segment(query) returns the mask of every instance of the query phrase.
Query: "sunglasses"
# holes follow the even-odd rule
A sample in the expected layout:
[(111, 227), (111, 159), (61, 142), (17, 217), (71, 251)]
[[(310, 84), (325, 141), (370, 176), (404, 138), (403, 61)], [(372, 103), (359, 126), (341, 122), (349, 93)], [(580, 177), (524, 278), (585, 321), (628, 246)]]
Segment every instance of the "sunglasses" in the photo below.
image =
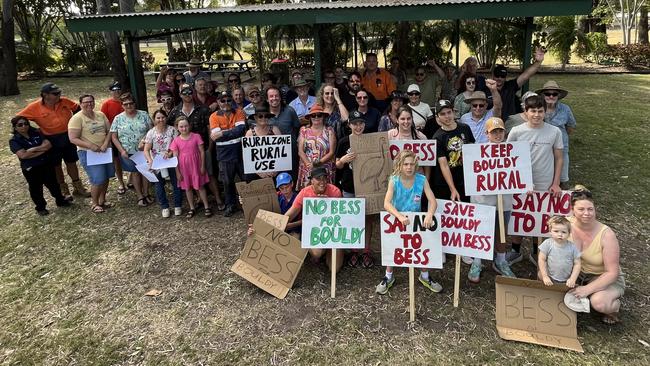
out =
[(418, 96), (422, 94), (418, 92), (409, 92), (411, 93), (406, 93), (410, 96)]
[(17, 124), (16, 122), (16, 127), (25, 127), (30, 125), (29, 122), (18, 122)]
[(558, 93), (544, 93), (545, 96), (550, 97), (556, 97), (560, 94)]
[(170, 97), (165, 97), (160, 99), (162, 100), (160, 101), (164, 102), (168, 102), (172, 100), (174, 98)]
[(181, 95), (185, 96), (189, 96), (193, 94), (193, 91), (191, 90), (184, 90), (186, 91), (182, 91), (181, 94)]
[(251, 98), (256, 98), (260, 96), (260, 93), (254, 92), (255, 93), (250, 93), (248, 96)]
[(472, 104), (472, 107), (475, 108), (481, 108), (485, 107), (485, 104)]
[(321, 113), (314, 113), (316, 114), (312, 114), (311, 117), (312, 118), (322, 118), (324, 115)]
[(235, 82), (239, 82), (239, 79), (230, 79), (227, 81), (231, 83)]
[(577, 190), (579, 191), (575, 191), (571, 192), (571, 196), (572, 200), (575, 200), (581, 198), (586, 198), (591, 199), (592, 197), (592, 193), (588, 191)]
[(424, 73), (417, 73), (414, 75), (419, 76), (423, 76), (426, 74)]
[(91, 101), (82, 101), (81, 104), (92, 104), (96, 102), (93, 100), (89, 100)]
[(324, 95), (334, 95), (334, 92), (324, 92)]
[(368, 99), (368, 96), (359, 96), (355, 98), (358, 100), (363, 100)]
[(223, 103), (231, 103), (232, 101), (232, 99), (221, 99), (220, 102)]
[(358, 84), (362, 82), (360, 80), (356, 80), (352, 79), (348, 81), (351, 83)]
[(477, 83), (474, 81), (466, 81), (467, 86), (468, 85), (473, 85)]
[(274, 115), (270, 113), (258, 113), (257, 115), (256, 113), (256, 118), (263, 118), (268, 119), (274, 117)]
[(134, 102), (125, 102), (121, 104), (124, 106), (131, 106), (135, 104)]

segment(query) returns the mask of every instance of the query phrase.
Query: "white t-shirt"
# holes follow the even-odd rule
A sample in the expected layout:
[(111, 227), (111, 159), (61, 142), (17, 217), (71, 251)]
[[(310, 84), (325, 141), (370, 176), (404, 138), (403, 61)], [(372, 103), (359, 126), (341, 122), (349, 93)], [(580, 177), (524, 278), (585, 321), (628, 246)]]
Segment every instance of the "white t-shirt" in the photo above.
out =
[(409, 107), (414, 110), (413, 115), (413, 123), (417, 129), (423, 129), (425, 125), (427, 120), (433, 117), (433, 114), (429, 105), (423, 102), (421, 102), (416, 106), (409, 103)]
[(526, 123), (514, 127), (509, 134), (507, 140), (508, 142), (517, 141), (526, 141), (530, 143), (533, 181), (535, 191), (547, 191), (552, 184), (554, 173), (554, 149), (563, 150), (562, 133), (557, 127), (544, 123), (539, 128), (532, 128)]

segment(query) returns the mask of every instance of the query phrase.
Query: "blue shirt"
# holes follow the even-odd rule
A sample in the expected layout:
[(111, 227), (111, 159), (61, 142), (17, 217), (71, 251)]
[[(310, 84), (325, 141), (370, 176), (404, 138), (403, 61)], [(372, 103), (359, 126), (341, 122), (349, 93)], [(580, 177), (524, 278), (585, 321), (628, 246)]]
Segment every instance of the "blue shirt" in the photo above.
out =
[(424, 174), (416, 173), (413, 186), (409, 189), (405, 188), (402, 184), (399, 176), (391, 176), (394, 188), (393, 196), (391, 204), (400, 212), (420, 212), (422, 204), (422, 197), (425, 179)]
[(564, 150), (569, 150), (569, 138), (568, 134), (567, 127), (574, 128), (576, 127), (576, 121), (571, 110), (569, 106), (560, 102), (558, 102), (555, 110), (553, 114), (546, 114), (544, 119), (545, 123), (555, 126), (559, 128), (562, 134), (562, 139), (564, 147)]
[(313, 96), (308, 96), (306, 104), (303, 104), (299, 97), (290, 102), (289, 106), (291, 106), (295, 111), (298, 117), (300, 118), (306, 115), (310, 111), (311, 107), (315, 104), (316, 98)]
[(487, 120), (493, 116), (493, 109), (489, 109), (491, 110), (487, 110), (483, 117), (476, 122), (473, 117), (471, 112), (466, 113), (461, 116), (460, 122), (464, 123), (469, 126), (475, 139), (475, 143), (485, 143), (489, 142), (487, 135), (485, 132), (485, 124)]

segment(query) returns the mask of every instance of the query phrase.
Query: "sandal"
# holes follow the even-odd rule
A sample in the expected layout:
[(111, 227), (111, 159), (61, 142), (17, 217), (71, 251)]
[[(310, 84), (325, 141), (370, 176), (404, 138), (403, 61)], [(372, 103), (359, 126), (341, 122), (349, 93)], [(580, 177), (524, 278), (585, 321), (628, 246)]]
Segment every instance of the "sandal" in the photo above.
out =
[(132, 183), (128, 183), (127, 186), (128, 189), (133, 190), (134, 190), (134, 185)]
[(355, 268), (359, 266), (360, 264), (360, 260), (359, 256), (357, 252), (352, 252), (352, 253), (348, 259), (348, 266)]
[(115, 205), (113, 203), (106, 201), (105, 202), (99, 205), (100, 206), (105, 209), (110, 208), (111, 208)]
[(155, 202), (155, 199), (150, 195), (146, 195), (145, 197), (148, 203), (151, 204)]
[(618, 317), (618, 313), (613, 313), (611, 314), (605, 314), (602, 319), (602, 322), (608, 325), (615, 325), (619, 323), (620, 322), (620, 318)]
[(374, 266), (374, 260), (371, 254), (367, 252), (364, 252), (362, 255), (361, 263), (361, 267), (366, 269), (371, 268)]
[(117, 193), (118, 195), (122, 195), (126, 193), (127, 189), (126, 187), (122, 186), (121, 186), (117, 188)]
[(204, 211), (205, 218), (206, 217), (211, 217), (213, 214), (211, 209), (210, 208), (206, 208)]
[(91, 210), (92, 212), (97, 214), (99, 213), (103, 213), (105, 212), (104, 208), (100, 205), (93, 205), (91, 208)]
[(188, 210), (186, 214), (186, 218), (192, 218), (195, 214), (195, 210), (193, 209), (189, 209), (191, 210)]
[(144, 207), (148, 206), (149, 203), (148, 202), (146, 199), (146, 197), (141, 197), (143, 198), (138, 199), (137, 203), (139, 207)]

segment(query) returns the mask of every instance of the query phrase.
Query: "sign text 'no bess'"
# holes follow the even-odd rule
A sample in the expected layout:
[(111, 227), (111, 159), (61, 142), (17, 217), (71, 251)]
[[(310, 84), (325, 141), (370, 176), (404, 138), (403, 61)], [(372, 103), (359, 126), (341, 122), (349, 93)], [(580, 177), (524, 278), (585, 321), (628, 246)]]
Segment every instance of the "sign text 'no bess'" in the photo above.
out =
[(437, 161), (436, 150), (436, 140), (391, 140), (389, 146), (389, 152), (391, 160), (394, 160), (402, 150), (408, 150), (413, 152), (418, 158), (418, 162), (419, 166), (435, 166)]
[(244, 167), (244, 172), (247, 174), (288, 171), (292, 171), (291, 140), (291, 135), (270, 135), (265, 136), (256, 136), (244, 137), (242, 140), (242, 148)]
[(409, 218), (409, 225), (404, 225), (398, 218), (383, 210), (380, 214), (382, 256), (382, 265), (386, 266), (432, 268), (442, 268), (442, 253), (440, 236), (439, 215), (433, 215), (433, 226), (427, 230), (424, 224), (426, 213), (422, 212), (400, 212)]
[(466, 194), (470, 196), (484, 195), (523, 193), (533, 188), (531, 159), (529, 143), (524, 141), (493, 144), (463, 144), (463, 165)]
[(365, 199), (361, 198), (305, 198), (302, 213), (302, 248), (341, 249), (365, 248)]

